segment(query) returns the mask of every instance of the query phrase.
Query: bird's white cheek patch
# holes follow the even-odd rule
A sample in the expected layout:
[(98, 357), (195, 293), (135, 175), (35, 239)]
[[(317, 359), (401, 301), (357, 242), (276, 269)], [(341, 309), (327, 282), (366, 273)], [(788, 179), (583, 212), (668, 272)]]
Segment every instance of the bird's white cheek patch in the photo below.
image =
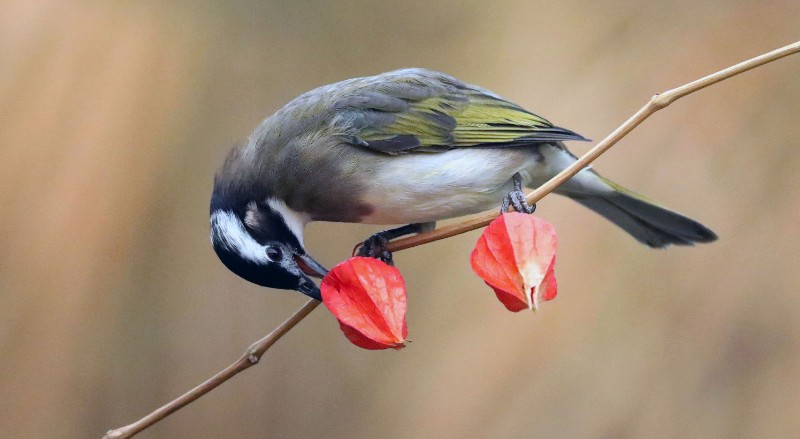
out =
[(265, 264), (269, 262), (266, 253), (265, 247), (261, 245), (247, 232), (239, 219), (232, 212), (220, 211), (212, 213), (211, 220), (211, 239), (213, 244), (221, 244), (244, 259), (261, 264)]

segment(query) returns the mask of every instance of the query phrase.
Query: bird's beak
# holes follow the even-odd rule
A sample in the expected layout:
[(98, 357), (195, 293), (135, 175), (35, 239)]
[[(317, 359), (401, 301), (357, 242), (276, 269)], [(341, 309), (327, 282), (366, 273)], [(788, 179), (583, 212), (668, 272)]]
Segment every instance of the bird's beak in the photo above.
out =
[(309, 277), (304, 275), (305, 276), (301, 276), (299, 285), (296, 289), (303, 294), (313, 299), (320, 301), (322, 300), (321, 296), (321, 292), (319, 288)]
[(328, 270), (323, 267), (322, 265), (312, 258), (307, 254), (295, 254), (294, 257), (295, 261), (302, 272), (309, 276), (315, 277), (321, 279), (328, 273)]
[(301, 276), (300, 283), (297, 289), (300, 292), (314, 299), (322, 301), (319, 287), (307, 276), (316, 277), (322, 279), (329, 271), (307, 254), (295, 254), (294, 259), (296, 263), (305, 276)]

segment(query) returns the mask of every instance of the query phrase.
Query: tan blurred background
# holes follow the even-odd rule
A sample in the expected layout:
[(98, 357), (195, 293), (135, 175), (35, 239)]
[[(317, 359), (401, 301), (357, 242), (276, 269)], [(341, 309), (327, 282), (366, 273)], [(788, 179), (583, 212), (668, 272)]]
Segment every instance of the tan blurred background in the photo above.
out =
[[(655, 93), (799, 39), (800, 5), (796, 0), (772, 1), (577, 2), (394, 2), (120, 1), (5, 1), (0, 11), (0, 438), (87, 438), (134, 421), (232, 362), (251, 342), (272, 329), (306, 300), (297, 293), (268, 291), (240, 280), (220, 265), (208, 241), (208, 202), (213, 174), (230, 147), (245, 140), (253, 127), (297, 94), (322, 84), (411, 65), (439, 69), (486, 87), (588, 137), (599, 141)], [(596, 168), (624, 184), (706, 223), (721, 236), (714, 245), (653, 252), (576, 204), (553, 196), (540, 203), (540, 214), (558, 225), (560, 296), (537, 314), (509, 314), (469, 269), (468, 258), (476, 233), (400, 253), (395, 257), (408, 282), (411, 347), (399, 352), (369, 352), (350, 346), (327, 311), (319, 309), (276, 345), (260, 364), (140, 436), (150, 438), (262, 438), (797, 437), (800, 427), (800, 100), (800, 56), (794, 56), (692, 95), (652, 118), (600, 160)], [(308, 229), (309, 248), (327, 265), (335, 264), (375, 227), (315, 224)]]

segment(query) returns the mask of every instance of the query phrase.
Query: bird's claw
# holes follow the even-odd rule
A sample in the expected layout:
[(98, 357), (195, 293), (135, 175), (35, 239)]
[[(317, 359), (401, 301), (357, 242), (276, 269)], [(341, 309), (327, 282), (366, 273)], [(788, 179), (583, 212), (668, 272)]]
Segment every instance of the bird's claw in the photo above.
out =
[(528, 204), (525, 193), (522, 190), (521, 177), (519, 173), (517, 173), (512, 177), (513, 185), (513, 189), (504, 198), (501, 205), (500, 214), (508, 212), (511, 205), (517, 211), (521, 213), (533, 214), (536, 208), (536, 204), (530, 205)]
[(524, 193), (520, 191), (511, 191), (503, 200), (500, 210), (500, 213), (507, 213), (511, 205), (517, 211), (522, 213), (533, 214), (536, 208), (536, 204), (530, 205), (528, 204)]
[(389, 239), (381, 233), (376, 233), (364, 241), (356, 253), (356, 256), (372, 257), (378, 259), (391, 266), (394, 266), (392, 254), (388, 249)]

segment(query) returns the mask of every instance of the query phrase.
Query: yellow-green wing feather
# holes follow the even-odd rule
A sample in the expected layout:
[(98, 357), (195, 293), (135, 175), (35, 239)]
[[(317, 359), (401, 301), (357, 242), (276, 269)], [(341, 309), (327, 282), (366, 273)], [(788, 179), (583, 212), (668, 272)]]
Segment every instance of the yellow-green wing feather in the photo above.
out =
[[(569, 140), (587, 140), (572, 131), (556, 127), (545, 119), (498, 97), (485, 90), (464, 84), (446, 76), (434, 78), (399, 78), (405, 82), (393, 81), (390, 89), (381, 84), (373, 89), (380, 92), (382, 108), (370, 108), (370, 99), (361, 100), (362, 123), (356, 124), (358, 131), (353, 134), (361, 145), (379, 151), (391, 154), (411, 152), (437, 152), (450, 149), (477, 146), (510, 146)], [(404, 99), (401, 92), (404, 86), (427, 90), (429, 96), (418, 99)], [(388, 92), (394, 92), (405, 105), (388, 105), (386, 100)], [(451, 79), (451, 84), (445, 81)]]

